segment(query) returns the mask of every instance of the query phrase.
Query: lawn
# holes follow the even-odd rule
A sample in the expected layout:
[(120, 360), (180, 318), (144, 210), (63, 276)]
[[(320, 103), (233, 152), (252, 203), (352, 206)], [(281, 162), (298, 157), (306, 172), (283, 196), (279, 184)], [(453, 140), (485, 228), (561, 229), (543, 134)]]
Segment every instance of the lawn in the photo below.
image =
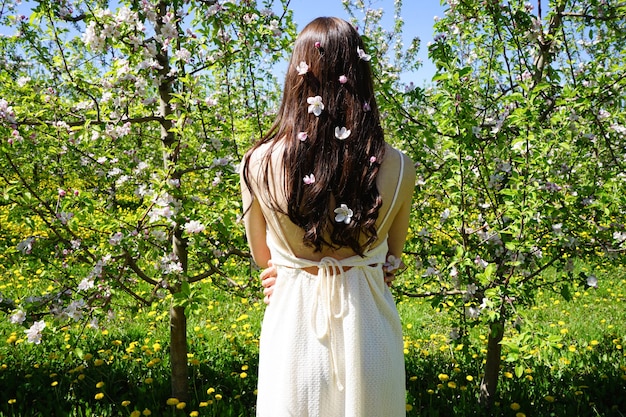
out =
[[(72, 322), (56, 328), (50, 320), (39, 345), (28, 343), (23, 327), (8, 322), (8, 316), (0, 323), (0, 416), (252, 416), (254, 412), (259, 330), (264, 306), (260, 299), (235, 297), (206, 282), (201, 288), (208, 301), (189, 313), (188, 328), (191, 397), (185, 404), (169, 396), (168, 323), (167, 308), (171, 300), (167, 297), (148, 307), (138, 308), (128, 299), (120, 298), (97, 327)], [(623, 346), (626, 342), (626, 278), (622, 271), (598, 273), (599, 288), (578, 287), (568, 303), (555, 291), (545, 290), (539, 293), (535, 307), (519, 312), (521, 331), (510, 329), (503, 342), (503, 366), (496, 406), (488, 414), (477, 402), (487, 337), (485, 328), (475, 327), (464, 340), (450, 340), (451, 312), (443, 308), (433, 309), (428, 299), (397, 297), (404, 328), (408, 416), (459, 416), (482, 415), (511, 416), (626, 416), (626, 357)], [(10, 298), (19, 298), (25, 290), (46, 283), (37, 275), (25, 277), (17, 270), (3, 270), (0, 292)]]

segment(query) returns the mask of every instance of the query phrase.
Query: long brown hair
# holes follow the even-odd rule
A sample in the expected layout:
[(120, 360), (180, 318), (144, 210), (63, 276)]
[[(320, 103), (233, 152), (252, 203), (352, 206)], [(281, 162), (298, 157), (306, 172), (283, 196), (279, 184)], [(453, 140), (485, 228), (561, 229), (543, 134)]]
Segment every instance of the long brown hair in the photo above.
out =
[[(297, 37), (285, 79), (282, 102), (276, 119), (269, 132), (244, 156), (244, 182), (251, 189), (248, 169), (252, 152), (265, 144), (269, 147), (262, 160), (260, 173), (264, 173), (258, 192), (271, 208), (288, 216), (292, 222), (304, 230), (304, 242), (319, 251), (324, 244), (334, 248), (347, 246), (360, 255), (377, 237), (376, 223), (382, 200), (375, 181), (384, 155), (385, 144), (374, 94), (372, 75), (362, 39), (351, 24), (339, 18), (321, 17), (309, 23)], [(282, 174), (286, 203), (278, 204), (279, 199), (271, 193), (268, 179), (271, 154), (278, 142), (284, 146)], [(349, 224), (335, 221), (333, 210), (341, 204), (345, 204), (354, 212)], [(309, 113), (307, 98), (321, 95), (324, 109), (319, 116)], [(334, 135), (336, 127), (345, 127), (351, 131), (348, 138), (341, 140)], [(308, 64), (308, 71), (301, 75), (297, 69), (301, 62)], [(302, 178), (314, 174), (315, 182), (306, 184)], [(303, 141), (297, 135), (305, 131), (308, 137)]]

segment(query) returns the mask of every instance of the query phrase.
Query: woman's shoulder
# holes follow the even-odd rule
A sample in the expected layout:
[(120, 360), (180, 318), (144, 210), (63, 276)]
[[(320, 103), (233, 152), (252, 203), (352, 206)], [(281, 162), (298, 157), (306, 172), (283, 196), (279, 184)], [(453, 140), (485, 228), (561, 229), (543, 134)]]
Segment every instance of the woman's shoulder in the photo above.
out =
[(254, 168), (258, 168), (262, 162), (270, 160), (274, 161), (280, 160), (280, 155), (282, 155), (283, 145), (279, 142), (281, 141), (271, 140), (253, 147), (247, 151), (243, 161), (247, 161), (248, 169)]
[(403, 179), (410, 179), (411, 177), (415, 178), (416, 173), (415, 164), (411, 158), (399, 149), (394, 147), (386, 142), (385, 156), (382, 164), (381, 165), (381, 170), (395, 172), (397, 173), (401, 171)]

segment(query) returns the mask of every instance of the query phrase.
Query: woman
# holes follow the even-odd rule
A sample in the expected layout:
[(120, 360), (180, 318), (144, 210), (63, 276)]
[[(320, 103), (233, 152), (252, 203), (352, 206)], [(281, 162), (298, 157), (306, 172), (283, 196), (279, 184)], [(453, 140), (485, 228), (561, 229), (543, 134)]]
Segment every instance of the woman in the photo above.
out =
[(286, 77), (281, 107), (273, 128), (245, 155), (242, 167), (242, 189), (247, 237), (255, 262), (265, 269), (270, 261), (276, 268), (276, 278), (271, 280), (271, 300), (265, 313), (261, 332), (257, 416), (395, 417), (405, 415), (405, 383), (401, 324), (392, 296), (385, 282), (384, 268), (390, 269), (389, 262), (400, 258), (407, 233), (415, 173), (411, 160), (385, 143), (374, 96), (372, 76), (362, 40), (351, 24), (338, 18), (318, 18), (307, 25), (297, 38)]

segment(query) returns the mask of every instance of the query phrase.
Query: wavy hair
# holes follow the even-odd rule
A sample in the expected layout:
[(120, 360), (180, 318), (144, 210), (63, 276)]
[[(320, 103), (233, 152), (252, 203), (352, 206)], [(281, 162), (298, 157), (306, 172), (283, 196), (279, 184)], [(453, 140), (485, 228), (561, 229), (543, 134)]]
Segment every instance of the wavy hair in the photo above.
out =
[[(277, 117), (268, 133), (248, 151), (243, 160), (244, 180), (250, 190), (249, 166), (251, 154), (263, 144), (269, 147), (261, 159), (261, 171), (264, 175), (259, 184), (262, 197), (272, 209), (287, 215), (292, 222), (304, 230), (304, 243), (319, 252), (324, 245), (334, 248), (348, 246), (356, 253), (362, 255), (367, 247), (377, 238), (376, 221), (383, 201), (375, 182), (385, 150), (384, 136), (374, 95), (373, 80), (368, 58), (357, 51), (365, 49), (361, 37), (350, 23), (338, 18), (320, 17), (309, 23), (297, 37), (285, 79), (282, 101)], [(274, 147), (280, 144), (284, 146), (282, 175), (284, 200), (272, 194), (269, 182), (270, 160)], [(334, 221), (334, 208), (344, 203), (354, 212), (349, 224)], [(324, 109), (318, 117), (308, 111), (307, 98), (321, 95)], [(352, 132), (347, 139), (341, 140), (335, 137), (335, 127), (345, 127)], [(302, 61), (308, 65), (308, 71), (301, 75), (297, 68)], [(306, 185), (302, 178), (314, 174), (315, 182)], [(303, 141), (298, 139), (299, 132), (306, 132), (309, 137)]]

